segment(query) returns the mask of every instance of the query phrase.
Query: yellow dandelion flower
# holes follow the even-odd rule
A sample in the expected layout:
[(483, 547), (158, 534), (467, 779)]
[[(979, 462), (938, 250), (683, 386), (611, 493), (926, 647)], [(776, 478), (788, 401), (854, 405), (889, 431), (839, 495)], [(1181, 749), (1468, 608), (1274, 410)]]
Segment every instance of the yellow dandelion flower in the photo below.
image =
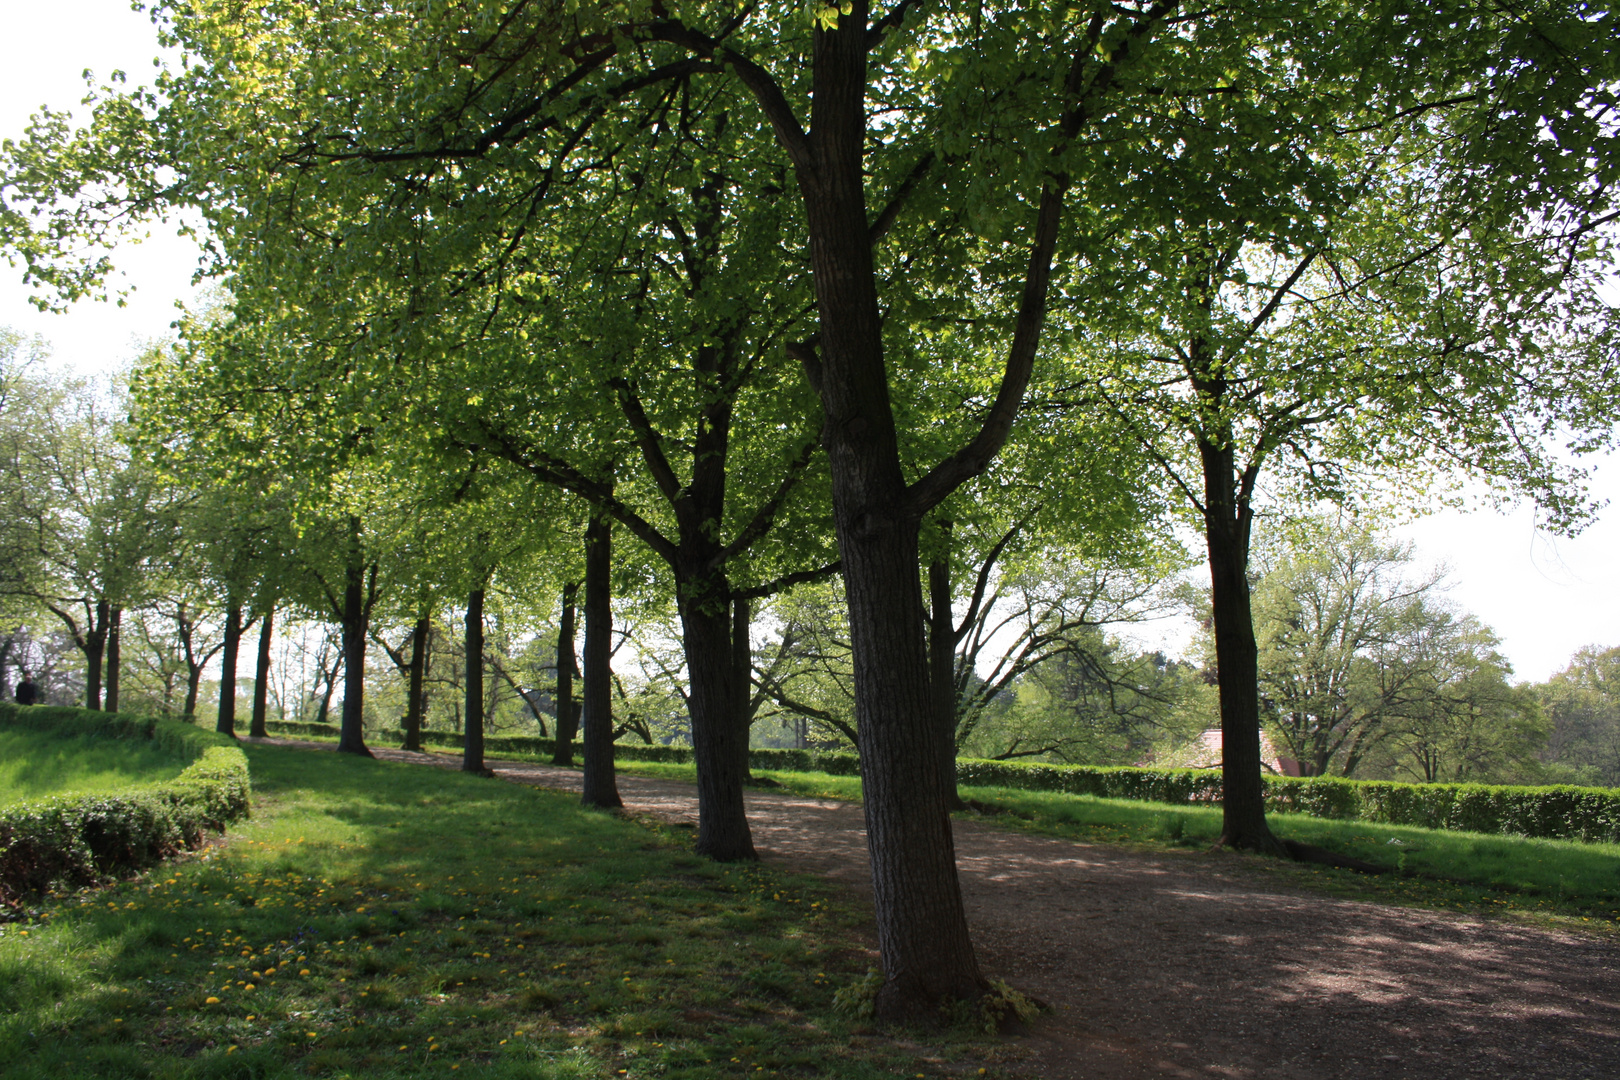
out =
[(205, 1004), (216, 1004), (220, 1002), (219, 998), (215, 996), (210, 996), (205, 999)]

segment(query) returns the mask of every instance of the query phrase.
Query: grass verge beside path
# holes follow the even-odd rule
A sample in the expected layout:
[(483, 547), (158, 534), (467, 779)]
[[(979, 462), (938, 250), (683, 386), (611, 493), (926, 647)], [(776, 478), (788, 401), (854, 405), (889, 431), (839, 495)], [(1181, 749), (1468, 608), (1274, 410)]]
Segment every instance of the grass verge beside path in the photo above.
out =
[(191, 763), (192, 758), (175, 750), (140, 742), (94, 736), (65, 736), (17, 728), (0, 728), (0, 805), (65, 793), (97, 793), (122, 789), (135, 785), (174, 779)]
[[(1252, 859), (1252, 864), (1293, 883), (1364, 899), (1478, 913), (1507, 914), (1570, 927), (1620, 929), (1620, 845), (1510, 837), (1326, 819), (1290, 814), (1269, 817), (1275, 833), (1389, 868), (1390, 875), (1375, 876), (1267, 859)], [(1089, 842), (1115, 843), (1192, 852), (1208, 850), (1220, 834), (1221, 812), (1218, 808), (1179, 806), (1002, 788), (962, 786), (961, 795), (989, 812), (965, 816), (1011, 828)], [(756, 772), (794, 793), (858, 802), (861, 792), (859, 778), (814, 773)], [(696, 774), (690, 765), (626, 762), (621, 772), (691, 781)], [(1224, 851), (1209, 858), (1230, 858)]]
[(451, 772), (294, 749), (247, 745), (255, 792), (254, 818), (210, 851), (118, 886), (54, 901), (43, 919), (0, 927), (0, 1075), (19, 1080), (74, 1078), (315, 1077), (662, 1078), (978, 1075), (983, 1058), (970, 1036), (944, 1036), (929, 1048), (875, 1037), (833, 1012), (834, 989), (856, 982), (872, 964), (853, 917), (820, 882), (753, 866), (718, 866), (695, 856), (681, 831), (583, 809), (573, 797)]

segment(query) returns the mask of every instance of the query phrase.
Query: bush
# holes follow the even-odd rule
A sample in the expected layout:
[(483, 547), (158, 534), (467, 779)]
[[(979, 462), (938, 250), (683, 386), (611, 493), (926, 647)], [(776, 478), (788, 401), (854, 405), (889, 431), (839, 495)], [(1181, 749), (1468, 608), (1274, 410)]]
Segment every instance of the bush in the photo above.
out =
[(77, 887), (143, 868), (174, 852), (198, 846), (208, 829), (220, 830), (249, 812), (250, 786), (246, 758), (231, 739), (184, 724), (69, 708), (0, 704), (0, 724), (39, 732), (133, 740), (145, 739), (194, 759), (174, 780), (137, 786), (115, 794), (67, 794), (0, 807), (0, 902), (16, 902), (19, 898), (51, 889)]

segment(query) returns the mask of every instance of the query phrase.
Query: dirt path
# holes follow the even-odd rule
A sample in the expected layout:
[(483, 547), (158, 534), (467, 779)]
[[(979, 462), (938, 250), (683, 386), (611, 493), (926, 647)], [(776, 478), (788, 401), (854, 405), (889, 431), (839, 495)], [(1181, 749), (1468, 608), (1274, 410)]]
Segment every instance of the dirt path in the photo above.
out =
[[(956, 834), (963, 889), (976, 945), (985, 970), (1052, 1004), (1055, 1011), (1009, 1049), (1026, 1055), (1029, 1075), (1056, 1080), (1135, 1080), (1139, 1078), (1436, 1078), (1491, 1077), (1612, 1080), (1620, 1077), (1620, 947), (1602, 940), (1456, 915), (1342, 900), (1288, 889), (1249, 869), (1244, 860), (1152, 853), (1024, 835), (958, 821)], [(749, 791), (748, 808), (756, 845), (767, 862), (832, 878), (870, 897), (861, 808), (848, 803)], [(620, 776), (619, 789), (630, 810), (695, 822), (695, 787), (677, 782)], [(540, 765), (496, 763), (496, 775), (515, 782), (578, 791), (579, 773)], [(378, 749), (379, 758), (455, 767), (459, 758)]]

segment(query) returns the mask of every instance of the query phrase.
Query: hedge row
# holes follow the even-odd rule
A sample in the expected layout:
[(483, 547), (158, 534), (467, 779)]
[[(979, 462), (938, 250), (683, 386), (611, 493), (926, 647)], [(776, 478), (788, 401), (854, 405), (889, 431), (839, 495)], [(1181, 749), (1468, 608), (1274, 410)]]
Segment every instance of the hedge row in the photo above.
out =
[(250, 785), (246, 757), (230, 739), (182, 723), (130, 717), (72, 708), (0, 704), (0, 725), (60, 735), (149, 740), (193, 758), (192, 763), (173, 780), (137, 786), (115, 793), (61, 795), (0, 806), (0, 902), (12, 903), (29, 894), (93, 884), (110, 876), (136, 871), (180, 850), (197, 847), (208, 829), (220, 830), (249, 812)]
[[(1471, 784), (1416, 784), (1323, 777), (1267, 777), (1264, 781), (1268, 811), (1460, 831), (1620, 843), (1620, 789), (1561, 786), (1518, 786)], [(1217, 770), (1110, 768), (960, 760), (956, 768), (962, 784), (1008, 787), (1181, 804), (1218, 804), (1222, 796), (1221, 774)]]
[[(855, 753), (781, 749), (755, 749), (750, 751), (750, 768), (790, 771), (817, 771), (840, 775), (859, 775), (859, 759)], [(693, 761), (692, 747), (617, 743), (614, 758), (621, 760), (687, 764)], [(517, 754), (549, 758), (555, 753), (555, 742), (550, 738), (485, 736), (485, 751), (496, 754)], [(267, 732), (277, 735), (311, 735), (334, 738), (340, 733), (336, 725), (266, 721)], [(465, 743), (462, 733), (424, 730), (421, 735), (422, 746), (460, 750)], [(403, 732), (396, 728), (368, 731), (369, 738), (403, 738)], [(576, 761), (583, 751), (576, 741), (575, 753)]]
[[(1268, 811), (1463, 831), (1620, 843), (1620, 789), (1449, 784), (1427, 785), (1321, 777), (1266, 777), (1265, 786)], [(957, 762), (958, 783), (1179, 804), (1219, 804), (1223, 794), (1219, 770), (1100, 767), (962, 759)], [(758, 749), (749, 751), (751, 768), (859, 775), (859, 756), (845, 752)], [(682, 763), (692, 761), (691, 747), (617, 744), (617, 759)], [(486, 751), (551, 757), (555, 745), (549, 738), (488, 737)], [(267, 726), (278, 733), (337, 735), (332, 725), (272, 723)], [(422, 733), (424, 746), (460, 749), (461, 734), (437, 731)]]

